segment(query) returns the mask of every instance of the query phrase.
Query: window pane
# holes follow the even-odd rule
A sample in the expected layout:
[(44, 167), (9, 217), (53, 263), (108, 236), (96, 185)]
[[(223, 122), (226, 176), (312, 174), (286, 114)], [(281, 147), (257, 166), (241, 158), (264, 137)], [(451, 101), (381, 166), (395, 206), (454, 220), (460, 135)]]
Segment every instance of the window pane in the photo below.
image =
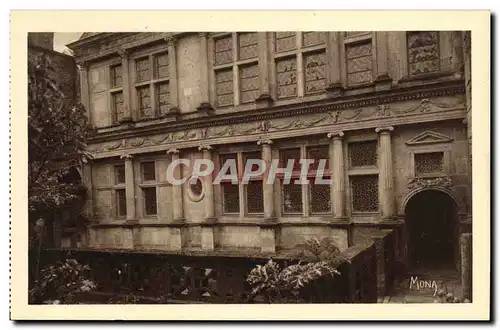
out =
[(407, 33), (408, 56), (409, 72), (410, 75), (416, 75), (439, 71), (440, 62), (439, 47), (438, 45), (439, 35), (437, 31), (413, 31)]
[(125, 166), (123, 165), (116, 165), (114, 169), (115, 177), (115, 184), (121, 184), (125, 183)]
[(308, 159), (312, 159), (315, 161), (314, 164), (310, 165), (310, 170), (317, 170), (319, 165), (320, 160), (325, 160), (325, 171), (329, 169), (329, 146), (327, 145), (324, 145), (320, 146), (308, 147), (307, 150)]
[(157, 212), (156, 188), (157, 187), (149, 187), (147, 188), (143, 188), (144, 202), (144, 207), (146, 215), (155, 215)]
[(378, 189), (378, 175), (364, 175), (362, 176), (356, 176), (350, 177), (351, 184), (352, 190), (352, 197), (353, 211), (358, 212), (374, 212), (378, 211), (379, 206)]
[(216, 86), (216, 91), (217, 97), (216, 101), (218, 106), (226, 106), (234, 104), (233, 83), (233, 72), (232, 68), (228, 68), (230, 69), (219, 70), (215, 72)]
[(122, 67), (121, 65), (118, 65), (111, 67), (111, 79), (112, 87), (121, 87), (122, 85)]
[(226, 37), (217, 39), (215, 41), (215, 64), (218, 65), (227, 63), (231, 63), (233, 60), (232, 44), (233, 42), (232, 35)]
[(239, 204), (239, 186), (230, 182), (222, 182), (221, 185), (223, 196), (223, 213), (239, 213), (240, 209)]
[(294, 32), (276, 32), (275, 37), (275, 46), (276, 52), (283, 52), (292, 50), (296, 49), (296, 33)]
[(283, 184), (283, 207), (284, 213), (302, 213), (302, 185), (298, 184)]
[(324, 32), (319, 31), (317, 32), (303, 32), (303, 46), (306, 47), (324, 44), (326, 39), (326, 33)]
[(168, 111), (169, 99), (169, 84), (167, 83), (160, 83), (156, 85), (157, 103), (157, 107), (159, 110), (160, 114), (164, 114)]
[(348, 83), (349, 85), (353, 85), (370, 82), (372, 81), (372, 68), (373, 64), (372, 47), (372, 43), (370, 38), (369, 40), (358, 43), (346, 44), (346, 59), (347, 63)]
[(168, 76), (168, 64), (169, 66), (168, 59), (168, 55), (167, 53), (163, 53), (155, 56), (155, 68), (156, 72), (155, 73), (157, 78), (169, 77)]
[(145, 181), (154, 181), (156, 180), (155, 169), (155, 162), (143, 162), (142, 164), (141, 162), (143, 179)]
[[(243, 156), (244, 162), (243, 166), (243, 170), (245, 170), (247, 162), (250, 160), (261, 160), (262, 158), (262, 153), (259, 151), (255, 151), (257, 152), (252, 152), (244, 153)], [(257, 164), (253, 164), (251, 170), (253, 171), (257, 171), (259, 167)]]
[(144, 59), (140, 59), (136, 60), (136, 78), (137, 82), (141, 82), (145, 81), (150, 80), (149, 68), (150, 62), (149, 63), (149, 58), (142, 58)]
[(297, 97), (297, 70), (296, 57), (291, 57), (293, 58), (288, 58), (276, 60), (276, 72), (277, 78), (278, 98)]
[(113, 105), (114, 119), (114, 120), (117, 124), (122, 119), (123, 119), (124, 114), (123, 101), (123, 96), (122, 92), (117, 92), (112, 94)]
[(125, 216), (127, 215), (126, 210), (126, 193), (125, 189), (117, 189), (116, 192), (116, 202), (117, 212), (117, 216)]
[[(236, 165), (237, 170), (238, 168), (238, 163), (237, 154), (224, 154), (220, 156), (220, 170), (228, 160), (233, 160)], [(229, 174), (229, 168), (226, 172), (226, 174)]]
[(326, 184), (318, 185), (314, 185), (314, 181), (310, 181), (310, 195), (311, 213), (327, 213), (331, 212), (330, 185)]
[(415, 173), (417, 174), (434, 173), (438, 173), (443, 171), (443, 152), (433, 152), (431, 153), (419, 153), (414, 155), (415, 169)]
[(248, 65), (239, 67), (240, 72), (239, 74), (240, 82), (239, 86), (240, 90), (240, 103), (245, 103), (254, 102), (257, 98), (259, 94), (259, 84), (260, 86), (259, 77), (259, 68), (257, 63), (253, 65)]
[(254, 180), (255, 181), (249, 181), (248, 185), (246, 185), (246, 200), (248, 213), (264, 213), (263, 206), (263, 182)]
[(377, 166), (377, 141), (365, 141), (363, 142), (350, 143), (349, 146), (350, 163), (351, 167), (368, 166)]
[(305, 94), (312, 94), (322, 92), (325, 90), (326, 84), (326, 54), (323, 50), (323, 52), (307, 54), (304, 55), (305, 77)]
[(280, 161), (281, 165), (280, 166), (281, 168), (285, 168), (288, 164), (288, 160), (293, 159), (294, 161), (294, 168), (293, 166), (294, 171), (296, 171), (300, 172), (301, 168), (300, 159), (301, 159), (300, 152), (300, 148), (296, 148), (292, 149), (286, 149), (280, 150)]
[(150, 85), (146, 86), (138, 87), (137, 90), (138, 104), (140, 112), (140, 116), (144, 118), (153, 116), (151, 104), (150, 93)]
[(248, 33), (238, 33), (239, 60), (254, 58), (258, 58), (258, 36), (256, 32), (252, 32)]

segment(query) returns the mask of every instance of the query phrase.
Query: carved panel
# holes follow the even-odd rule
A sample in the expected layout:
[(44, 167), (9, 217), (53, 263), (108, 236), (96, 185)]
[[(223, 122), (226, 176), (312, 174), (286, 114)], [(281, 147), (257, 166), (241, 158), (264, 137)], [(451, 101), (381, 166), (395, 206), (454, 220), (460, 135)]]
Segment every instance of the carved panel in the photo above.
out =
[(233, 87), (233, 72), (232, 68), (228, 69), (222, 70), (217, 70), (215, 73), (216, 82), (217, 106), (226, 106), (234, 104)]
[(90, 92), (92, 93), (96, 93), (104, 91), (108, 89), (108, 85), (106, 75), (106, 67), (102, 66), (102, 67), (91, 68), (89, 73), (90, 81)]
[(354, 176), (350, 177), (352, 193), (352, 207), (354, 212), (374, 212), (378, 211), (379, 204), (378, 189), (378, 175), (361, 175), (359, 176)]
[(347, 76), (349, 85), (354, 85), (373, 81), (372, 80), (372, 68), (373, 64), (372, 49), (372, 44), (371, 39), (362, 43), (355, 43), (346, 45), (346, 54)]
[(109, 189), (103, 190), (105, 189), (101, 189), (94, 192), (95, 212), (95, 217), (100, 220), (110, 220), (113, 216), (113, 209), (112, 202), (113, 200), (112, 195), (112, 191)]
[(119, 122), (123, 117), (124, 116), (123, 97), (123, 93), (121, 92), (117, 92), (112, 94), (113, 104), (114, 118), (115, 122)]
[(415, 171), (416, 175), (421, 174), (438, 173), (443, 172), (443, 152), (430, 152), (428, 153), (417, 153), (414, 155)]
[(157, 105), (157, 110), (158, 108), (160, 114), (164, 114), (168, 111), (169, 105), (169, 84), (166, 82), (162, 82), (164, 83), (160, 83), (156, 84), (156, 91), (157, 99), (156, 97)]
[(168, 55), (167, 53), (163, 53), (155, 56), (155, 77), (157, 78), (161, 78), (168, 77), (169, 75), (169, 70)]
[(122, 65), (115, 65), (117, 66), (112, 66), (110, 72), (111, 70), (111, 86), (114, 87), (121, 87), (122, 85)]
[(324, 91), (326, 83), (326, 55), (325, 51), (320, 53), (316, 53), (308, 54), (304, 56), (305, 73), (305, 93), (310, 94)]
[(138, 87), (137, 90), (138, 105), (140, 112), (140, 116), (144, 118), (151, 117), (153, 116), (151, 103), (150, 92), (150, 86), (148, 85), (146, 86)]
[(350, 167), (371, 166), (376, 166), (377, 162), (377, 140), (373, 141), (368, 141), (349, 143), (349, 161)]
[(91, 98), (92, 120), (93, 125), (97, 127), (104, 127), (110, 125), (109, 106), (109, 100), (107, 91), (106, 92), (98, 93), (92, 94)]
[(296, 58), (294, 57), (292, 58), (280, 59), (276, 61), (277, 80), (278, 88), (278, 98), (294, 97), (297, 96), (297, 73)]
[(219, 65), (223, 64), (230, 63), (233, 61), (233, 53), (232, 46), (233, 42), (231, 34), (230, 36), (225, 37), (216, 39), (215, 42), (215, 65)]
[(259, 67), (257, 63), (253, 65), (242, 66), (238, 69), (240, 70), (239, 74), (240, 84), (239, 86), (240, 90), (240, 103), (244, 103), (251, 102), (255, 101), (259, 94)]
[(320, 45), (325, 43), (326, 37), (326, 32), (303, 32), (303, 46), (306, 47)]
[(144, 58), (136, 60), (136, 81), (139, 82), (150, 80), (149, 63), (149, 58)]
[(439, 71), (439, 43), (438, 45), (439, 33), (436, 31), (415, 31), (407, 33), (408, 51), (409, 75), (417, 75)]
[(248, 33), (242, 33), (238, 34), (239, 57), (239, 60), (243, 60), (247, 59), (256, 58), (258, 57), (258, 34), (255, 32), (250, 32)]
[(294, 32), (276, 32), (275, 37), (276, 37), (275, 44), (275, 49), (277, 53), (288, 51), (296, 49), (296, 33)]

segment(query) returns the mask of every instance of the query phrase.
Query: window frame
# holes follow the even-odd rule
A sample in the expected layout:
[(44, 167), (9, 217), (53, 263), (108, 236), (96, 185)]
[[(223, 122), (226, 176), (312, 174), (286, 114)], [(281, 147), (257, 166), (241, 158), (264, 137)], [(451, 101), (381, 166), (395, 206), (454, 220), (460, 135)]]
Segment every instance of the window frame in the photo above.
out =
[[(116, 220), (125, 220), (127, 217), (126, 185), (126, 179), (125, 162), (115, 162), (111, 164), (111, 169), (113, 174), (112, 189), (112, 200), (113, 214)], [(117, 192), (119, 190), (125, 191), (125, 207), (124, 214), (120, 216), (118, 199)], [(117, 167), (123, 167), (124, 175), (124, 182), (117, 182)]]
[[(374, 31), (359, 31), (361, 32), (350, 35), (347, 35), (347, 32), (340, 33), (341, 43), (341, 62), (343, 86), (347, 88), (358, 88), (370, 86), (374, 84), (376, 76), (377, 65), (376, 52), (376, 40)], [(349, 45), (353, 45), (367, 43), (368, 41), (371, 42), (371, 53), (372, 61), (371, 80), (367, 82), (356, 83), (354, 84), (349, 84), (348, 75), (347, 52), (346, 50)]]
[[(137, 162), (138, 166), (137, 166), (139, 173), (138, 177), (139, 181), (138, 188), (140, 189), (141, 199), (141, 214), (143, 218), (159, 218), (159, 207), (158, 203), (159, 199), (159, 187), (161, 183), (159, 179), (159, 165), (157, 160), (155, 159), (144, 158)], [(147, 209), (146, 204), (145, 188), (155, 188), (156, 202), (155, 200), (156, 208), (156, 213), (152, 214), (147, 214), (146, 209)], [(155, 171), (155, 180), (144, 180), (143, 165), (145, 163), (154, 163)]]
[[(116, 107), (114, 100), (116, 94), (122, 94), (122, 104), (126, 103), (125, 102), (124, 79), (124, 70), (127, 70), (123, 66), (121, 58), (110, 62), (107, 66), (107, 73), (108, 80), (107, 78), (108, 96), (108, 101), (110, 112), (110, 122), (111, 126), (120, 124)], [(114, 81), (113, 68), (117, 67), (122, 66), (122, 82), (121, 86), (114, 86)]]

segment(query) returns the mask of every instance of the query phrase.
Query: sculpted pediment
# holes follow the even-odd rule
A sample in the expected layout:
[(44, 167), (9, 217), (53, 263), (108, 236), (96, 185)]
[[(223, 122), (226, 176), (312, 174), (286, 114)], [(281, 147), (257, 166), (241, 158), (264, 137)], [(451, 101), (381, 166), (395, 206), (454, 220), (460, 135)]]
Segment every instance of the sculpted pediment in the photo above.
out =
[(411, 139), (406, 142), (407, 145), (420, 145), (425, 144), (444, 143), (448, 143), (454, 140), (453, 139), (453, 138), (440, 133), (435, 132), (431, 131), (426, 131), (417, 135)]

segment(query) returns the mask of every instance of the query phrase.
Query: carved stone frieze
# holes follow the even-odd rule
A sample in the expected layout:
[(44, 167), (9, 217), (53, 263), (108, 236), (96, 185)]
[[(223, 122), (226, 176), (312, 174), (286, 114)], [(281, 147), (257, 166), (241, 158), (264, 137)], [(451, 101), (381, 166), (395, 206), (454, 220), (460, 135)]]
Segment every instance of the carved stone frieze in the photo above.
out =
[(449, 187), (452, 185), (452, 179), (449, 177), (439, 177), (437, 178), (415, 178), (409, 181), (407, 185), (407, 190), (412, 190), (421, 188), (442, 187), (444, 188)]

